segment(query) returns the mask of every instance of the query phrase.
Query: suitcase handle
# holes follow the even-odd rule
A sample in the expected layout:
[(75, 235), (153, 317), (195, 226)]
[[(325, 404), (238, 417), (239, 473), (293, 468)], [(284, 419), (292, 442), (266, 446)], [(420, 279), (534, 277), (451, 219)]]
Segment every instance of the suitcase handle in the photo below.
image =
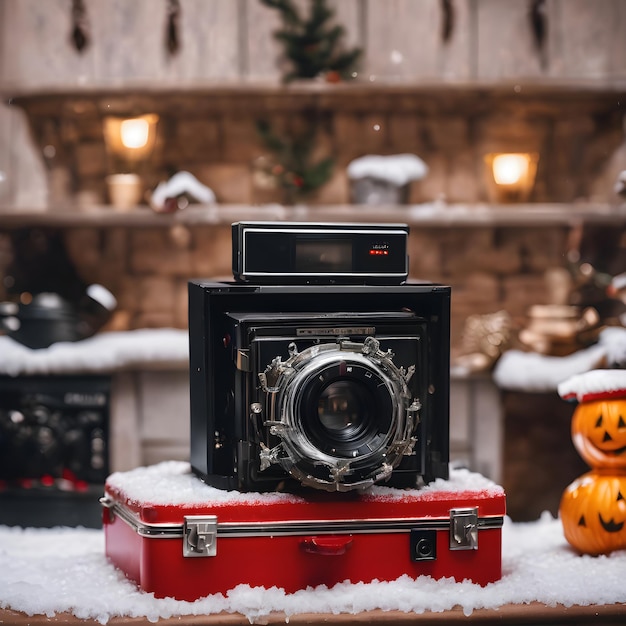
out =
[(301, 545), (305, 552), (309, 553), (329, 556), (333, 556), (345, 554), (352, 544), (352, 536), (330, 536), (315, 536), (303, 538)]

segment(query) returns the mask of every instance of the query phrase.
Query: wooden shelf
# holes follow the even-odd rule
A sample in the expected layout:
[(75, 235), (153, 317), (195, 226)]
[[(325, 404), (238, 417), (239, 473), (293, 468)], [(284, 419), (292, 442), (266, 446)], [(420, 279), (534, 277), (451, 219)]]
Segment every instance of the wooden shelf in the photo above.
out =
[(119, 211), (110, 206), (98, 206), (82, 209), (54, 208), (43, 210), (0, 208), (0, 228), (7, 229), (34, 227), (65, 228), (140, 228), (171, 227), (175, 225), (228, 225), (236, 221), (262, 220), (267, 221), (405, 223), (417, 228), (528, 227), (570, 227), (583, 223), (622, 226), (626, 225), (626, 206), (602, 204), (533, 204), (505, 205), (432, 203), (415, 205), (379, 207), (356, 205), (316, 205), (287, 207), (280, 205), (192, 205), (174, 214), (158, 214), (146, 206), (126, 211)]
[(605, 78), (597, 79), (573, 79), (553, 77), (520, 77), (512, 79), (477, 80), (425, 80), (373, 76), (337, 83), (329, 83), (322, 79), (298, 80), (284, 85), (279, 79), (257, 80), (238, 79), (214, 81), (194, 81), (167, 86), (151, 81), (132, 80), (132, 86), (118, 83), (68, 86), (26, 87), (5, 82), (0, 83), (0, 96), (5, 99), (96, 96), (126, 96), (130, 94), (161, 95), (201, 95), (205, 97), (229, 95), (254, 95), (265, 93), (285, 96), (315, 94), (351, 94), (355, 96), (380, 91), (392, 93), (421, 93), (426, 94), (435, 92), (460, 93), (471, 95), (490, 93), (496, 95), (512, 94), (551, 97), (569, 96), (573, 94), (594, 96), (606, 94), (626, 92), (626, 77), (609, 80)]
[(501, 106), (522, 102), (534, 104), (545, 114), (548, 109), (554, 115), (562, 106), (567, 110), (573, 107), (602, 112), (623, 108), (626, 96), (626, 80), (598, 81), (541, 80), (536, 78), (502, 81), (447, 82), (443, 81), (419, 82), (373, 78), (337, 84), (317, 80), (299, 81), (284, 86), (278, 81), (238, 81), (181, 85), (175, 88), (156, 86), (152, 83), (133, 82), (132, 87), (123, 88), (119, 85), (67, 88), (28, 89), (0, 83), (0, 99), (22, 108), (32, 115), (81, 115), (94, 108), (101, 115), (126, 115), (137, 110), (150, 110), (160, 114), (184, 115), (236, 109), (259, 111), (294, 110), (313, 107), (319, 110), (340, 109), (371, 112), (377, 110), (409, 111), (434, 109), (440, 112), (457, 113), (461, 105), (467, 113), (490, 112), (496, 102)]

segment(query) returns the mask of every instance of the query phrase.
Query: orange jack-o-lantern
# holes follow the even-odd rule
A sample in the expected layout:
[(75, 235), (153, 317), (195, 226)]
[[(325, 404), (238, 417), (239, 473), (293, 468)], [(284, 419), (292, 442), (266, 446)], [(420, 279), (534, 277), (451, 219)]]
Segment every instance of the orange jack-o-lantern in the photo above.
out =
[(615, 550), (626, 548), (626, 474), (607, 474), (593, 471), (581, 476), (568, 486), (562, 495), (559, 512), (565, 536), (568, 542), (579, 552), (592, 555), (607, 554)]
[(576, 408), (573, 416), (571, 429), (573, 442), (578, 452), (585, 462), (593, 468), (599, 468), (619, 470), (626, 470), (626, 398), (622, 397), (581, 402)]

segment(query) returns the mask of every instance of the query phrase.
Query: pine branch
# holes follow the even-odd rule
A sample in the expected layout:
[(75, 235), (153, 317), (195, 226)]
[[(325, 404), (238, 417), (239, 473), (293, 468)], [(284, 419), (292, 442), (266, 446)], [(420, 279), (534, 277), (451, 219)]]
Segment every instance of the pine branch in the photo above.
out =
[(289, 0), (260, 0), (263, 5), (280, 11), (282, 19), (288, 24), (297, 25), (301, 22), (301, 19), (299, 13), (293, 3)]
[(263, 120), (257, 122), (257, 130), (262, 141), (269, 150), (277, 154), (281, 154), (286, 150), (286, 146), (285, 142), (278, 138), (271, 130), (269, 123)]
[(275, 39), (283, 45), (285, 58), (291, 62), (292, 67), (283, 76), (283, 82), (287, 83), (298, 78), (314, 78), (329, 71), (339, 72), (344, 79), (352, 76), (350, 70), (361, 55), (361, 50), (357, 48), (346, 52), (339, 49), (341, 40), (346, 30), (339, 24), (332, 25), (328, 24), (335, 12), (327, 6), (327, 0), (309, 0), (310, 6), (308, 17), (302, 17), (291, 0), (260, 0), (264, 5), (279, 11), (284, 26), (274, 32)]
[(334, 165), (334, 160), (330, 157), (329, 157), (310, 167), (310, 169), (304, 173), (302, 191), (305, 192), (310, 192), (316, 190), (324, 184), (330, 179)]
[(298, 133), (280, 137), (272, 130), (270, 125), (266, 120), (261, 120), (257, 122), (258, 135), (265, 147), (273, 154), (276, 165), (272, 170), (272, 175), (278, 184), (287, 194), (291, 198), (299, 195), (304, 196), (316, 190), (330, 179), (334, 166), (334, 161), (330, 156), (312, 164), (311, 158), (319, 125), (314, 121), (310, 120), (306, 127)]

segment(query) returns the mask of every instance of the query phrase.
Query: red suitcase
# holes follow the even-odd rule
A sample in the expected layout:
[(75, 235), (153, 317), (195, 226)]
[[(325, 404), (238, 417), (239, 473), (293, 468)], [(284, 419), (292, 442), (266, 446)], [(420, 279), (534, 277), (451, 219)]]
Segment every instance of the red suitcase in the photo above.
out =
[(143, 589), (160, 597), (193, 600), (242, 585), (284, 588), (287, 592), (318, 585), (330, 586), (343, 581), (394, 580), (403, 575), (464, 578), (483, 585), (501, 578), (501, 530), (505, 513), (505, 495), (503, 489), (479, 475), (453, 469), (449, 481), (440, 480), (419, 490), (400, 490), (376, 486), (364, 493), (291, 495), (282, 493), (248, 494), (221, 491), (206, 485), (190, 473), (187, 463), (170, 462), (109, 476), (102, 501), (106, 551), (108, 558)]

